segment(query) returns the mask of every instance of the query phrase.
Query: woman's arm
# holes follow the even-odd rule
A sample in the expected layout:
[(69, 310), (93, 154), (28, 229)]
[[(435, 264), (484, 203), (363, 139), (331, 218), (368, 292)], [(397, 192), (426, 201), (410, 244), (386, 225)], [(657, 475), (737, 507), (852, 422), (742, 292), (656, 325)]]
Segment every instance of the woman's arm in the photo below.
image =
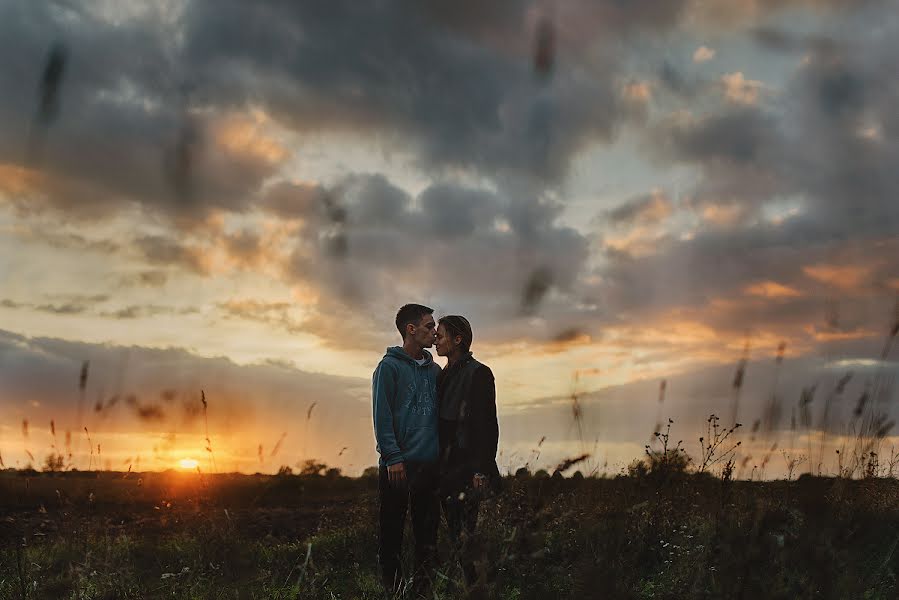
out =
[(494, 468), (499, 434), (496, 404), (495, 383), (493, 374), (489, 367), (481, 366), (474, 375), (472, 382), (472, 422), (475, 440), (472, 450), (473, 454), (474, 470), (490, 477)]

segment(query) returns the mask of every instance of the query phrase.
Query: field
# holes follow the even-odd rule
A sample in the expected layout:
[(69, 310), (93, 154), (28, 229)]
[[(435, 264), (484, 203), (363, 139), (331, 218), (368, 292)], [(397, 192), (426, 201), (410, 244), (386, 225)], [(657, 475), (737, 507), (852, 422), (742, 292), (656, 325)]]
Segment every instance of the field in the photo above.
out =
[[(481, 505), (481, 569), (487, 582), (484, 598), (895, 598), (899, 592), (899, 482), (891, 478), (844, 479), (803, 476), (793, 481), (746, 482), (658, 469), (603, 479), (526, 474), (506, 478), (504, 494)], [(5, 471), (0, 476), (0, 599), (75, 598), (381, 598), (376, 562), (376, 479), (327, 475), (203, 475), (196, 473), (25, 473)], [(441, 561), (431, 598), (465, 598), (458, 570), (452, 567), (443, 529), (440, 544)]]

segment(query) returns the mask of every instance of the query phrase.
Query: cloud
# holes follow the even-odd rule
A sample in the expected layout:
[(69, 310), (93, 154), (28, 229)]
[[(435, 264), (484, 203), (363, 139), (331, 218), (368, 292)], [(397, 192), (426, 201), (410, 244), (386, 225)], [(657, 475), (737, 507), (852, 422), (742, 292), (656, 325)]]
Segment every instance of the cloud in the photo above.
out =
[(692, 58), (694, 63), (702, 63), (707, 62), (713, 59), (716, 55), (716, 50), (703, 45), (697, 48), (694, 52)]
[(201, 275), (208, 273), (210, 268), (208, 260), (201, 249), (183, 244), (171, 237), (160, 235), (145, 235), (134, 240), (135, 247), (149, 264), (163, 266), (179, 266), (191, 272)]
[[(570, 3), (556, 13), (560, 47), (566, 51), (550, 81), (541, 81), (532, 74), (532, 45), (537, 6), (531, 2), (503, 2), (489, 8), (465, 6), (449, 11), (416, 3), (359, 8), (355, 2), (331, 2), (326, 10), (300, 5), (261, 6), (193, 0), (177, 8), (154, 5), (143, 11), (101, 10), (57, 4), (7, 6), (2, 11), (5, 88), (15, 90), (0, 103), (2, 189), (18, 204), (36, 210), (49, 205), (83, 217), (105, 217), (134, 204), (187, 224), (218, 210), (242, 212), (258, 200), (265, 186), (285, 165), (292, 151), (285, 141), (287, 133), (350, 132), (358, 136), (378, 136), (417, 157), (421, 169), (438, 174), (461, 168), (485, 177), (521, 177), (543, 185), (560, 183), (574, 155), (592, 143), (610, 140), (619, 124), (641, 114), (618, 94), (622, 63), (617, 37), (663, 30), (677, 25), (684, 2)], [(61, 40), (69, 50), (65, 76), (58, 89), (59, 114), (46, 133), (41, 164), (24, 161), (28, 122), (38, 100), (33, 86), (17, 83), (37, 80), (50, 48)], [(578, 51), (602, 45), (604, 59), (586, 68), (579, 62), (569, 62), (568, 46)]]
[[(875, 360), (829, 360), (818, 357), (800, 357), (789, 344), (783, 361), (776, 360), (778, 346), (752, 344), (739, 395), (734, 393), (733, 382), (742, 345), (741, 339), (729, 364), (702, 365), (662, 377), (646, 376), (625, 384), (592, 388), (597, 384), (583, 377), (573, 379), (570, 394), (535, 399), (526, 405), (500, 412), (501, 446), (506, 449), (503, 460), (518, 464), (535, 458), (538, 439), (556, 447), (542, 452), (538, 464), (552, 464), (553, 460), (587, 450), (598, 457), (608, 457), (614, 471), (642, 455), (644, 443), (654, 443), (652, 433), (671, 417), (673, 440), (683, 440), (687, 452), (695, 458), (700, 456), (698, 437), (707, 435), (708, 415), (716, 413), (729, 428), (734, 401), (738, 397), (738, 420), (744, 425), (734, 439), (742, 442), (740, 459), (751, 456), (749, 467), (760, 463), (775, 441), (779, 444), (774, 454), (779, 460), (781, 449), (791, 455), (808, 454), (808, 444), (813, 443), (814, 460), (822, 460), (825, 469), (835, 469), (834, 450), (841, 441), (852, 447), (854, 440), (839, 437), (852, 423), (859, 424), (853, 413), (864, 390), (876, 381), (883, 382), (883, 373), (896, 365)], [(849, 339), (828, 344), (830, 356), (855, 356), (865, 353), (864, 347)], [(889, 418), (896, 419), (895, 389), (884, 385), (880, 399), (882, 411)], [(803, 390), (817, 384), (805, 423), (799, 403)], [(577, 399), (581, 420), (579, 429), (573, 416), (573, 398)], [(778, 477), (780, 467), (773, 460), (766, 475)], [(827, 443), (822, 452), (820, 432), (827, 429)], [(666, 384), (662, 403), (659, 390), (663, 378)], [(509, 449), (517, 449), (517, 455), (509, 457)], [(791, 416), (797, 427), (791, 429)]]
[[(187, 315), (199, 313), (198, 309), (191, 307), (179, 307), (150, 304), (146, 305), (131, 305), (120, 308), (99, 310), (101, 305), (107, 305), (115, 301), (111, 296), (103, 294), (90, 296), (65, 295), (54, 298), (62, 301), (40, 303), (15, 301), (10, 299), (0, 299), (0, 307), (15, 310), (26, 310), (64, 316), (79, 315), (95, 315), (106, 318), (125, 320), (132, 319), (147, 318), (163, 315)], [(52, 296), (47, 298), (53, 300)]]
[[(32, 114), (35, 100), (31, 85), (21, 85), (0, 104), (0, 125), (5, 133), (0, 149), (0, 161), (7, 169), (24, 168), (27, 178), (14, 194), (20, 202), (41, 203), (66, 210), (75, 217), (105, 215), (136, 202), (163, 212), (202, 214), (211, 207), (240, 208), (245, 198), (271, 174), (281, 158), (272, 142), (266, 142), (258, 130), (258, 120), (226, 109), (196, 115), (199, 102), (185, 107), (182, 94), (184, 78), (172, 52), (171, 29), (161, 16), (148, 10), (145, 15), (113, 24), (92, 12), (53, 3), (36, 6), (8, 6), (3, 9), (4, 49), (20, 48), (16, 56), (9, 55), (3, 72), (19, 82), (36, 78), (48, 48), (57, 40), (65, 40), (71, 55), (58, 93), (60, 106), (57, 118), (46, 133), (41, 165), (23, 164), (28, 117)], [(188, 166), (196, 193), (187, 204), (177, 195), (166, 175), (167, 163), (176, 150), (186, 111), (191, 114), (201, 141)]]
[(326, 201), (326, 190), (318, 184), (311, 183), (280, 181), (270, 186), (266, 191), (258, 205), (264, 210), (283, 218), (304, 220), (316, 216), (320, 216), (324, 213)]
[(133, 277), (133, 281), (141, 285), (152, 287), (161, 287), (166, 283), (167, 279), (166, 273), (162, 271), (143, 271)]
[[(723, 110), (701, 118), (671, 124), (655, 138), (657, 148), (663, 149), (669, 159), (697, 164), (704, 172), (699, 188), (730, 196), (729, 200), (755, 205), (772, 202), (789, 195), (803, 198), (804, 211), (798, 218), (806, 222), (808, 232), (820, 239), (850, 235), (883, 234), (899, 217), (892, 200), (899, 188), (896, 166), (899, 162), (899, 150), (894, 142), (885, 137), (859, 135), (859, 131), (884, 131), (894, 127), (895, 115), (889, 107), (896, 101), (896, 90), (881, 83), (885, 74), (898, 66), (890, 45), (860, 38), (856, 44), (813, 50), (788, 83), (776, 108), (760, 101), (758, 106), (742, 106)], [(756, 194), (759, 184), (764, 183), (763, 194)]]
[(744, 288), (745, 293), (754, 296), (759, 296), (767, 298), (788, 298), (801, 296), (801, 292), (792, 287), (788, 286), (772, 281), (763, 281), (751, 284)]
[(263, 256), (260, 237), (257, 233), (251, 230), (244, 230), (232, 235), (225, 235), (224, 240), (225, 248), (231, 258), (235, 260), (241, 265), (246, 267), (250, 267), (258, 263)]
[(155, 305), (131, 305), (112, 311), (105, 311), (100, 313), (100, 316), (116, 319), (121, 319), (125, 320), (132, 319), (148, 318), (163, 315), (186, 315), (195, 314), (199, 312), (197, 308), (180, 308), (171, 306)]
[(639, 224), (655, 224), (669, 217), (673, 211), (672, 203), (661, 191), (655, 191), (650, 194), (633, 197), (617, 207), (604, 214), (609, 222), (616, 226), (625, 226)]
[[(205, 447), (200, 390), (204, 390), (208, 405), (209, 431), (219, 460), (229, 457), (226, 468), (232, 469), (232, 458), (245, 469), (255, 470), (252, 458), (241, 459), (241, 452), (267, 442), (271, 429), (299, 431), (311, 403), (319, 402), (304, 444), (309, 455), (330, 460), (339, 448), (331, 449), (335, 440), (353, 449), (351, 454), (358, 467), (367, 466), (375, 459), (368, 380), (309, 373), (283, 365), (238, 365), (225, 358), (203, 358), (180, 348), (161, 349), (82, 343), (50, 338), (32, 338), (4, 331), (0, 333), (0, 426), (27, 418), (34, 423), (55, 421), (58, 431), (77, 431), (78, 380), (83, 360), (91, 361), (85, 395), (91, 405), (96, 397), (101, 411), (84, 410), (82, 425), (88, 427), (94, 443), (103, 442), (104, 454), (124, 457), (142, 453), (148, 467), (161, 468), (172, 467), (179, 446), (187, 453)], [(4, 435), (0, 440), (5, 458), (20, 453), (21, 444)], [(171, 437), (170, 452), (150, 447), (160, 435)], [(300, 440), (287, 440), (281, 452), (299, 455)], [(32, 450), (37, 453), (40, 439), (32, 434)], [(40, 406), (34, 407), (29, 400), (37, 400)], [(48, 453), (51, 440), (45, 440)]]
[[(557, 222), (561, 206), (546, 197), (515, 195), (513, 190), (493, 192), (447, 182), (431, 185), (414, 197), (380, 176), (351, 176), (327, 192), (346, 212), (345, 236), (346, 254), (334, 255), (331, 236), (312, 225), (299, 231), (285, 274), (289, 281), (317, 290), (316, 309), (323, 317), (343, 308), (360, 321), (358, 330), (377, 337), (371, 323), (382, 321), (381, 333), (390, 331), (389, 321), (375, 316), (395, 313), (396, 307), (413, 300), (427, 304), (439, 298), (441, 305), (487, 323), (488, 338), (494, 319), (515, 319), (535, 271), (551, 273), (550, 293), (540, 307), (540, 314), (550, 320), (565, 319), (577, 312), (566, 299), (577, 294), (576, 285), (588, 254), (588, 242), (582, 234)], [(327, 335), (327, 328), (316, 329), (316, 315), (307, 319), (307, 326), (320, 335)]]
[(753, 80), (747, 80), (741, 71), (730, 73), (722, 75), (721, 80), (724, 90), (725, 97), (731, 102), (738, 104), (752, 105), (757, 103), (760, 93), (765, 89), (765, 85), (761, 81)]
[[(532, 60), (535, 26), (544, 15), (536, 2), (497, 2), (488, 10), (467, 3), (450, 11), (418, 3), (375, 5), (362, 9), (349, 1), (331, 2), (326, 9), (284, 4), (273, 6), (195, 0), (176, 7), (152, 4), (145, 10), (100, 10), (55, 3), (11, 5), (2, 9), (5, 88), (12, 90), (0, 104), (2, 189), (21, 207), (54, 206), (79, 217), (103, 217), (135, 204), (188, 225), (218, 210), (244, 212), (256, 203), (286, 209), (263, 191), (291, 159), (289, 135), (323, 132), (378, 137), (386, 148), (407, 151), (434, 180), (459, 168), (489, 180), (523, 179), (540, 189), (562, 183), (575, 156), (591, 144), (610, 141), (624, 124), (645, 120), (649, 83), (638, 81), (621, 88), (630, 71), (627, 52), (640, 39), (679, 27), (696, 15), (715, 12), (704, 2), (569, 2), (553, 11), (559, 58), (550, 80), (534, 77)], [(65, 74), (58, 91), (59, 113), (46, 135), (42, 164), (24, 162), (28, 122), (35, 109), (37, 80), (50, 48), (61, 40), (69, 50)], [(794, 7), (841, 7), (844, 3), (771, 2), (756, 2), (742, 16)], [(753, 101), (757, 86), (732, 74), (726, 85), (728, 96), (743, 102)]]
[(220, 304), (219, 308), (224, 312), (226, 318), (236, 318), (268, 324), (291, 333), (297, 333), (303, 331), (303, 322), (291, 315), (294, 306), (286, 302), (266, 302), (247, 299), (243, 300), (233, 300)]
[(691, 0), (685, 12), (690, 19), (707, 26), (719, 28), (723, 25), (734, 27), (757, 23), (762, 23), (781, 12), (792, 10), (803, 10), (811, 12), (840, 14), (870, 5), (883, 4), (882, 0), (735, 0), (722, 2), (714, 0)]
[(58, 315), (76, 315), (86, 313), (97, 305), (105, 303), (111, 298), (107, 295), (74, 295), (51, 296), (47, 299), (58, 300), (62, 302), (51, 302), (39, 303), (14, 301), (9, 299), (0, 300), (0, 306), (10, 309), (24, 309)]

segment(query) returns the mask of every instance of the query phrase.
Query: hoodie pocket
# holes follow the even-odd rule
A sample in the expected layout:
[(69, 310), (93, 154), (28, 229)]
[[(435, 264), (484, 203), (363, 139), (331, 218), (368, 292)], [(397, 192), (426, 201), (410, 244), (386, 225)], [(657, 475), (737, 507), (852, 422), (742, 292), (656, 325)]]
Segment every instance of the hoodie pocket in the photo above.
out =
[(436, 428), (432, 426), (408, 426), (402, 445), (404, 452), (408, 453), (412, 458), (425, 461), (436, 460), (439, 446), (438, 436), (438, 432)]

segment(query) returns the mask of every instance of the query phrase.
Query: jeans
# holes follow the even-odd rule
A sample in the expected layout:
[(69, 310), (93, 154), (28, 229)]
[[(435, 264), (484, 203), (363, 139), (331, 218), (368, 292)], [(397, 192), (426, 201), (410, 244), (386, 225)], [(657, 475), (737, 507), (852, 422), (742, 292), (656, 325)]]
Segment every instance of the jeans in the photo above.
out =
[(415, 548), (415, 578), (420, 579), (429, 577), (436, 552), (437, 532), (440, 508), (436, 488), (436, 465), (417, 463), (405, 463), (407, 483), (398, 485), (389, 483), (387, 468), (383, 465), (379, 469), (379, 497), (380, 501), (379, 518), (380, 529), (379, 548), (379, 560), (385, 587), (389, 590), (396, 590), (403, 576), (401, 562), (401, 551), (407, 508), (411, 508), (411, 516)]
[(454, 492), (441, 499), (442, 508), (446, 519), (449, 536), (453, 551), (453, 558), (460, 563), (463, 571), (466, 586), (473, 586), (478, 578), (475, 566), (475, 556), (479, 553), (475, 536), (480, 502), (479, 494), (470, 488), (465, 488), (463, 499), (459, 499), (460, 492)]

